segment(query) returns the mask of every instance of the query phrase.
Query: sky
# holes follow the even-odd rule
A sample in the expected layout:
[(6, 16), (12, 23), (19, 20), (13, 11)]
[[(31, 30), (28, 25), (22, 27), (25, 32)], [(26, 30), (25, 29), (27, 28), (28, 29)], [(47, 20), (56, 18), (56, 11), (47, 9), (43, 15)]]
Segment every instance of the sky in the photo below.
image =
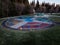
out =
[[(52, 3), (59, 4), (60, 4), (60, 0), (39, 0), (39, 3), (45, 2), (48, 3), (48, 2), (52, 4)], [(34, 0), (29, 0), (29, 3), (33, 1)], [(34, 1), (36, 2), (37, 0)]]

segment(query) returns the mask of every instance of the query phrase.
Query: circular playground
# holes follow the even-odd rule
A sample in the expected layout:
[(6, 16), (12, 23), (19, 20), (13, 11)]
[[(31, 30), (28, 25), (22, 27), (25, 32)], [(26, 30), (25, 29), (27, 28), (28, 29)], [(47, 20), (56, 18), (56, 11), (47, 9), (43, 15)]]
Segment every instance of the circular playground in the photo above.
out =
[(5, 27), (6, 29), (19, 30), (26, 30), (37, 29), (35, 30), (46, 29), (50, 28), (54, 25), (53, 21), (48, 18), (43, 16), (41, 18), (41, 14), (39, 18), (39, 16), (22, 16), (11, 18), (9, 18), (3, 21), (2, 23), (2, 27)]

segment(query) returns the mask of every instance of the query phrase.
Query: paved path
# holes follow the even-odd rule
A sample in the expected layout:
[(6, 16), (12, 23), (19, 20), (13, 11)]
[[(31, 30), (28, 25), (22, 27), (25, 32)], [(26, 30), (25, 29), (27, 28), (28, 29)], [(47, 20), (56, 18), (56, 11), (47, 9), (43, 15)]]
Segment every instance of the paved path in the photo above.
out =
[(49, 16), (52, 17), (60, 17), (60, 16), (52, 15)]

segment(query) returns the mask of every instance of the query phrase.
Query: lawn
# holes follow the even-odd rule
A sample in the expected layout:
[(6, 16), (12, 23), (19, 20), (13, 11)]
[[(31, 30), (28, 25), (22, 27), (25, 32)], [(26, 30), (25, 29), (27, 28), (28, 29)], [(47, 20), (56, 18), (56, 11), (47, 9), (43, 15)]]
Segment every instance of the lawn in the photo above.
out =
[[(8, 30), (4, 28), (0, 28), (0, 45), (60, 45), (60, 25), (56, 24), (58, 25), (56, 25), (53, 27), (49, 29), (45, 30), (35, 31), (31, 31), (29, 32), (30, 31), (26, 31), (12, 30)], [(49, 18), (56, 22), (60, 22), (60, 18)], [(4, 19), (0, 19), (0, 26), (2, 22), (2, 20), (6, 20)]]

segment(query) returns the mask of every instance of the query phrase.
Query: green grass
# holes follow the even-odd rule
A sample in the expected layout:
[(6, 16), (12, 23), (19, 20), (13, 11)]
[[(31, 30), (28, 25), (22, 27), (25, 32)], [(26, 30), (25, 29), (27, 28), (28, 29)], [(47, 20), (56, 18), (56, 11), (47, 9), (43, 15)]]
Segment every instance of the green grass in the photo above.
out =
[[(2, 28), (0, 28), (0, 45), (60, 45), (60, 25), (57, 25), (51, 28), (46, 30), (34, 31), (29, 31), (31, 32), (27, 31), (22, 31), (16, 30), (18, 31), (13, 30), (9, 30)], [(50, 18), (53, 19), (55, 21), (60, 22), (60, 18)], [(0, 26), (2, 22), (2, 21), (0, 18)], [(4, 18), (3, 20), (5, 20)]]
[(60, 22), (60, 17), (55, 17), (51, 18), (52, 20), (56, 22)]

